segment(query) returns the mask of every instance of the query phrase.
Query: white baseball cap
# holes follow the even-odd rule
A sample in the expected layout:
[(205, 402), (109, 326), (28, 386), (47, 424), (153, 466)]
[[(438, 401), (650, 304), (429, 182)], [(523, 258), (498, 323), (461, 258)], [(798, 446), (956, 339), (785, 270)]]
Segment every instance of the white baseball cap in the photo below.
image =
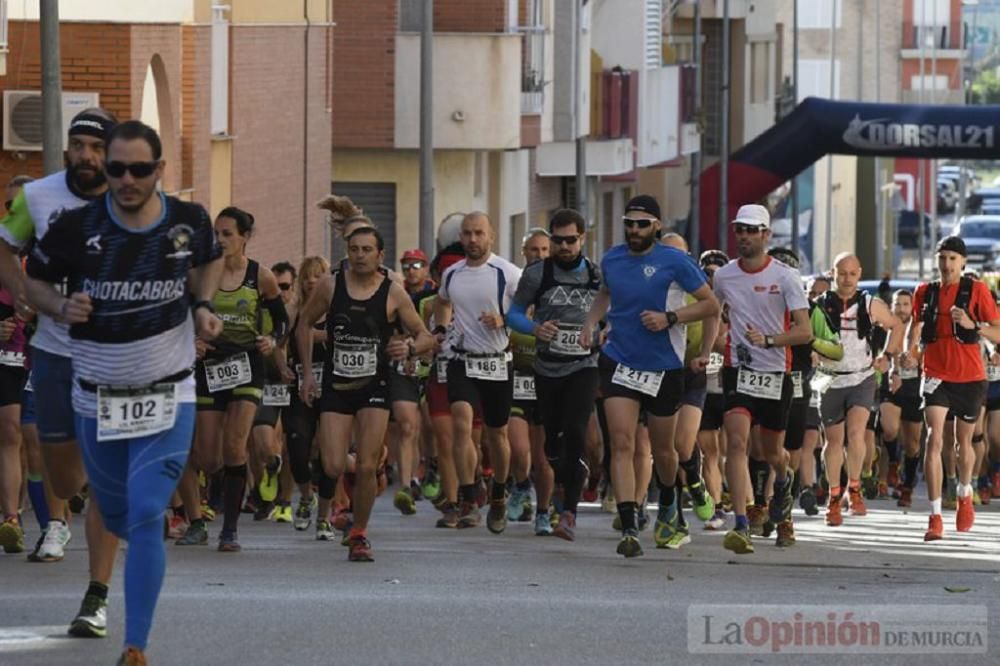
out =
[(763, 206), (756, 204), (748, 204), (740, 207), (735, 218), (730, 224), (741, 224), (760, 227), (766, 229), (770, 229), (770, 215), (768, 210)]

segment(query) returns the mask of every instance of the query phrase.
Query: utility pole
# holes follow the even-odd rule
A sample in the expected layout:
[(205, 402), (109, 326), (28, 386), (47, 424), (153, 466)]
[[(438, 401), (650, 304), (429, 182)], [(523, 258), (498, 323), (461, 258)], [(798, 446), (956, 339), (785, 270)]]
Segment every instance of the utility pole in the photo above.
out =
[[(792, 65), (793, 79), (792, 83), (793, 91), (793, 107), (798, 105), (799, 87), (799, 70), (798, 66), (799, 52), (799, 43), (798, 0), (793, 0), (793, 61)], [(798, 175), (792, 177), (791, 188), (791, 219), (792, 251), (802, 259), (800, 252), (799, 202), (797, 181)]]
[[(825, 262), (827, 269), (833, 268), (832, 263), (833, 254), (832, 250), (833, 228), (832, 209), (833, 187), (832, 182), (833, 160), (832, 155), (827, 157), (826, 199)], [(831, 15), (830, 38), (831, 47), (830, 56), (830, 65), (829, 92), (831, 100), (836, 99), (836, 21), (838, 0), (834, 0), (831, 4)]]
[(433, 0), (422, 0), (423, 10), (421, 33), (420, 98), (420, 176), (419, 245), (427, 252), (433, 252), (435, 247), (434, 228), (434, 184), (433, 161), (433, 121), (432, 117), (433, 97)]
[(43, 167), (46, 174), (57, 172), (64, 167), (61, 80), (58, 0), (40, 0), (40, 35), (41, 41), (42, 91)]
[(730, 142), (729, 132), (730, 112), (730, 33), (731, 29), (730, 10), (730, 0), (723, 0), (723, 14), (721, 56), (722, 76), (721, 99), (720, 158), (720, 179), (718, 221), (719, 249), (724, 253), (728, 253), (728, 177)]
[[(918, 210), (917, 241), (919, 267), (918, 268), (918, 279), (923, 280), (925, 271), (924, 262), (925, 257), (924, 246), (925, 227), (924, 212), (925, 208), (924, 203), (926, 186), (925, 181), (925, 161), (921, 158), (918, 162), (918, 169), (916, 201)], [(918, 102), (922, 105), (925, 100), (925, 59), (926, 27), (926, 2), (921, 3), (921, 26), (918, 32), (919, 46), (919, 66), (920, 86), (918, 90)]]
[[(883, 197), (881, 187), (881, 160), (877, 155), (874, 159), (875, 201), (876, 275), (880, 280), (885, 271), (885, 254), (886, 243), (885, 222), (883, 218), (884, 212), (882, 207)], [(881, 103), (881, 78), (880, 74), (881, 60), (881, 45), (876, 39), (874, 43), (875, 57), (875, 94), (874, 98), (876, 103)], [(880, 0), (875, 0), (874, 35), (880, 35)], [(887, 245), (894, 250), (896, 241), (894, 237), (893, 242)]]
[(586, 136), (590, 133), (584, 130), (580, 118), (582, 108), (580, 102), (582, 83), (581, 71), (583, 64), (580, 43), (582, 21), (581, 16), (582, 8), (580, 0), (574, 0), (573, 25), (573, 60), (574, 66), (573, 107), (574, 111), (575, 163), (576, 209), (585, 220), (590, 223), (588, 212), (588, 186), (586, 171)]
[[(936, 247), (938, 238), (937, 219), (937, 167), (936, 160), (927, 161), (928, 171), (927, 175), (931, 191), (929, 204), (931, 221), (930, 238), (930, 246), (932, 250)], [(932, 17), (933, 27), (931, 32), (933, 36), (932, 51), (932, 64), (931, 68), (933, 85), (930, 94), (930, 104), (936, 104), (938, 32), (938, 5), (934, 2)], [(931, 269), (933, 274), (937, 267)]]
[(694, 94), (695, 103), (693, 109), (697, 125), (697, 136), (695, 150), (691, 157), (691, 176), (689, 226), (689, 243), (693, 256), (697, 257), (701, 254), (700, 239), (700, 179), (702, 167), (701, 114), (702, 77), (700, 48), (701, 42), (701, 0), (695, 0), (694, 17), (694, 34), (692, 52), (692, 59), (695, 71)]

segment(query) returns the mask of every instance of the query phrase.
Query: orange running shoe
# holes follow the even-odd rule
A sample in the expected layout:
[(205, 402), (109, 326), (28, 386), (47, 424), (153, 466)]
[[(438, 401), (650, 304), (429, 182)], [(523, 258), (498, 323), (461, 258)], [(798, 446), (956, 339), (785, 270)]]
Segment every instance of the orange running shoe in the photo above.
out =
[(902, 487), (900, 491), (900, 496), (896, 503), (898, 507), (908, 508), (912, 506), (912, 488)]
[(967, 496), (958, 498), (958, 506), (956, 516), (956, 529), (960, 532), (967, 532), (971, 530), (974, 524), (975, 514), (971, 496)]
[(899, 463), (889, 463), (886, 483), (889, 487), (894, 489), (898, 486), (900, 481), (898, 471), (899, 467)]
[(989, 505), (992, 495), (991, 488), (988, 486), (983, 486), (978, 489), (979, 497), (982, 505)]
[(832, 496), (826, 513), (825, 520), (827, 525), (833, 527), (839, 526), (843, 524), (843, 519), (841, 509), (841, 502), (840, 498), (833, 498)]
[(1000, 472), (993, 472), (992, 477), (992, 496), (1000, 497)]
[(852, 516), (867, 516), (867, 511), (863, 496), (860, 491), (861, 490), (851, 488), (849, 494), (850, 512)]
[(942, 516), (939, 514), (932, 514), (929, 518), (929, 525), (928, 529), (925, 533), (924, 538), (925, 542), (940, 540), (943, 538), (943, 525)]

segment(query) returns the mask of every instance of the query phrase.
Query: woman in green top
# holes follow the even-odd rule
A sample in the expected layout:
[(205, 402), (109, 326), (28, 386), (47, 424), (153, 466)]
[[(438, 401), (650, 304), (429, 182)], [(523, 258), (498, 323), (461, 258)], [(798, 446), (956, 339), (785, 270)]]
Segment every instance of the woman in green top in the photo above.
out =
[[(254, 217), (234, 206), (222, 210), (215, 222), (216, 237), (223, 249), (225, 267), (218, 291), (211, 305), (223, 323), (223, 333), (210, 343), (196, 340), (198, 362), (195, 370), (197, 386), (197, 417), (195, 442), (181, 490), (191, 527), (177, 545), (202, 545), (207, 543), (207, 529), (201, 515), (195, 470), (201, 470), (208, 476), (223, 468), (224, 521), (219, 540), (219, 551), (235, 552), (240, 550), (236, 531), (247, 475), (248, 439), (261, 398), (265, 375), (264, 359), (288, 333), (288, 318), (276, 279), (271, 271), (245, 255), (246, 245), (253, 232)], [(264, 310), (269, 313), (273, 326), (271, 335), (261, 335)]]

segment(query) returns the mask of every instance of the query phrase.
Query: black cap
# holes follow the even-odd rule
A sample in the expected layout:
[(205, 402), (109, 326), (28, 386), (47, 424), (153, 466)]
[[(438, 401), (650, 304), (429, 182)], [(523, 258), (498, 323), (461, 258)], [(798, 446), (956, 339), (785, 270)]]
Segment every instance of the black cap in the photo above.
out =
[(659, 205), (656, 199), (649, 195), (639, 195), (632, 198), (625, 207), (625, 214), (634, 211), (638, 211), (645, 212), (654, 216), (658, 220), (662, 219)]
[(719, 250), (707, 250), (700, 255), (699, 262), (702, 268), (712, 265), (712, 266), (721, 267), (729, 263), (729, 257), (724, 253)]
[(952, 235), (941, 239), (937, 246), (936, 252), (949, 251), (954, 252), (964, 257), (968, 256), (965, 243), (960, 237)]
[(792, 249), (783, 247), (776, 247), (768, 250), (768, 255), (797, 270), (800, 266), (800, 261), (798, 255)]

